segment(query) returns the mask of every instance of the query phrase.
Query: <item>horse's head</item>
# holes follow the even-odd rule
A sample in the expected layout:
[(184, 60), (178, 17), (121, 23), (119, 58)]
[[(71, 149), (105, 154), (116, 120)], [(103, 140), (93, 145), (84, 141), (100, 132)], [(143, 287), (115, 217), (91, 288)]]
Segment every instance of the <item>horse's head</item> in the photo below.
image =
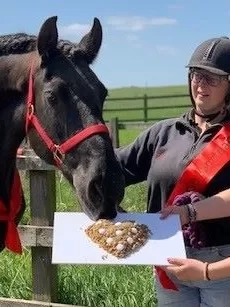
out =
[[(82, 38), (74, 52), (75, 65), (61, 53), (57, 46), (58, 40), (58, 34), (56, 25), (57, 17), (51, 17), (45, 21), (40, 30), (37, 40), (37, 56), (31, 66), (31, 86), (29, 90), (29, 95), (34, 106), (28, 106), (27, 119), (29, 123), (28, 135), (31, 145), (36, 153), (49, 164), (57, 163), (67, 179), (73, 183), (80, 201), (83, 211), (93, 220), (100, 218), (114, 218), (116, 214), (116, 207), (122, 200), (124, 193), (124, 180), (119, 164), (116, 160), (111, 140), (102, 117), (103, 104), (107, 94), (107, 90), (90, 68), (89, 66), (98, 54), (102, 40), (102, 31), (100, 23), (96, 18), (90, 32)], [(44, 130), (40, 135), (30, 120), (34, 115)], [(48, 135), (48, 141), (44, 141)]]

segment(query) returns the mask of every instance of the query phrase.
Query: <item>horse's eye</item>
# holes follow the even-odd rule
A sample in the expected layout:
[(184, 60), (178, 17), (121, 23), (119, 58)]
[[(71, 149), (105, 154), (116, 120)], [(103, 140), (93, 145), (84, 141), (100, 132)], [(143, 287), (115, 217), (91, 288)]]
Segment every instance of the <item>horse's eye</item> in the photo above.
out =
[(54, 104), (56, 104), (58, 100), (56, 96), (53, 92), (48, 92), (46, 93), (47, 97), (47, 98), (49, 102), (49, 103)]

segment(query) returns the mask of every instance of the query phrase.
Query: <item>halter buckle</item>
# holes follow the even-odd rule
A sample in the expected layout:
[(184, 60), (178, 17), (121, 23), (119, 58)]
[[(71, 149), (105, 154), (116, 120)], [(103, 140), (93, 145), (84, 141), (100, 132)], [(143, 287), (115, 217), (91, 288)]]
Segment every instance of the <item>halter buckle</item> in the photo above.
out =
[(34, 105), (33, 104), (29, 104), (28, 107), (27, 112), (27, 116), (30, 120), (34, 114)]
[(54, 144), (52, 152), (53, 152), (53, 155), (54, 159), (59, 165), (63, 163), (65, 156), (65, 155), (61, 150), (59, 145)]

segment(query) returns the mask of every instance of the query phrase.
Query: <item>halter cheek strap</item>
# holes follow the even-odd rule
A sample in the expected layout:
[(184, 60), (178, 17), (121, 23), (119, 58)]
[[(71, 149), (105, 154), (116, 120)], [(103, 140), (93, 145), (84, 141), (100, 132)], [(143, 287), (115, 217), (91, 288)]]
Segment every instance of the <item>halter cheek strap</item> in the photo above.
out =
[[(25, 128), (27, 134), (29, 129), (33, 126), (38, 134), (44, 142), (49, 150), (53, 153), (53, 157), (56, 165), (60, 167), (63, 162), (66, 153), (83, 141), (92, 135), (104, 133), (109, 134), (109, 131), (106, 125), (98, 123), (85, 128), (61, 144), (54, 143), (40, 123), (39, 120), (35, 114), (34, 105), (35, 103), (33, 85), (33, 68), (31, 67), (30, 71), (28, 88), (27, 103), (26, 121)], [(16, 219), (18, 215), (22, 209), (22, 187), (19, 174), (17, 169), (15, 169), (13, 183), (11, 188), (9, 208), (0, 199), (0, 222), (6, 222), (7, 225), (5, 241), (5, 246), (10, 250), (16, 253), (22, 253), (22, 248), (18, 231), (16, 223)]]
[(26, 125), (26, 133), (28, 132), (29, 128), (33, 126), (38, 134), (47, 146), (48, 149), (53, 153), (53, 157), (55, 162), (58, 167), (60, 167), (65, 157), (65, 154), (78, 145), (83, 141), (93, 135), (98, 134), (104, 133), (109, 134), (109, 131), (106, 125), (100, 123), (94, 124), (85, 128), (81, 131), (76, 133), (70, 138), (61, 144), (56, 144), (49, 136), (45, 130), (42, 126), (39, 120), (35, 114), (35, 107), (34, 109), (35, 102), (33, 86), (33, 69), (31, 66), (30, 72), (28, 90), (27, 102)]

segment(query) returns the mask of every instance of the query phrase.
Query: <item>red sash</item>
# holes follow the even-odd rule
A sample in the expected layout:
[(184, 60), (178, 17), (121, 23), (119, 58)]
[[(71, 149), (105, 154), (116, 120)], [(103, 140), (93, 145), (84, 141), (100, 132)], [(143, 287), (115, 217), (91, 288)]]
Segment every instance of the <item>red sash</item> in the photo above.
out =
[[(228, 123), (220, 129), (220, 130), (206, 146), (203, 149), (190, 163), (183, 172), (177, 183), (174, 188), (166, 204), (166, 206), (172, 205), (173, 201), (176, 196), (184, 193), (190, 191), (195, 191), (201, 193), (203, 193), (211, 179), (223, 168), (226, 163), (230, 161), (230, 123)], [(163, 287), (167, 289), (178, 290), (176, 286), (169, 278), (164, 270), (159, 267), (156, 267), (156, 271), (158, 275), (160, 281)]]
[(0, 222), (5, 221), (7, 224), (6, 237), (4, 242), (6, 247), (7, 248), (13, 252), (21, 254), (22, 252), (22, 248), (15, 220), (21, 209), (22, 203), (22, 190), (20, 176), (17, 169), (15, 169), (13, 184), (12, 185), (10, 195), (10, 201), (9, 208), (6, 208), (6, 207), (2, 201), (0, 199)]

